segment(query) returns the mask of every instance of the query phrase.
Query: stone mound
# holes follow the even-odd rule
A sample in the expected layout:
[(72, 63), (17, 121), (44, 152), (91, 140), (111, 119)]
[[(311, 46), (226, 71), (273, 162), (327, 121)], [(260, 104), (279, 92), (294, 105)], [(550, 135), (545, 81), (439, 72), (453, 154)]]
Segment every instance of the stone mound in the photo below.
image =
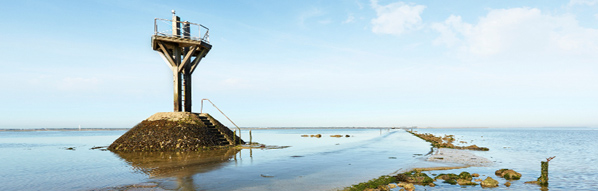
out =
[(229, 129), (223, 125), (207, 113), (173, 112), (161, 112), (153, 115), (135, 126), (112, 143), (107, 150), (116, 151), (123, 151), (127, 152), (134, 151), (195, 151), (207, 149), (214, 147), (221, 147), (246, 143)]

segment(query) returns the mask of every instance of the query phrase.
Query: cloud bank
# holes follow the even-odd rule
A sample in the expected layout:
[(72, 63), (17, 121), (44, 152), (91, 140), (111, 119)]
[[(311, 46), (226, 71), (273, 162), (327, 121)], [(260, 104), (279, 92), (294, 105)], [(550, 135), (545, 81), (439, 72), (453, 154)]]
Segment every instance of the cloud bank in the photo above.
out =
[(510, 9), (503, 9), (491, 10), (487, 15), (480, 17), (477, 23), (469, 23), (462, 21), (461, 16), (451, 15), (444, 22), (431, 24), (431, 28), (439, 32), (440, 36), (433, 41), (437, 45), (443, 45), (456, 51), (460, 54), (465, 54), (473, 56), (494, 58), (507, 56), (517, 58), (535, 56), (541, 57), (570, 56), (592, 56), (598, 51), (598, 30), (579, 26), (575, 17), (571, 15), (555, 15), (547, 14), (535, 8), (512, 8)]
[(400, 35), (407, 32), (411, 31), (416, 30), (422, 27), (422, 19), (420, 16), (423, 12), (426, 6), (413, 4), (408, 4), (401, 2), (397, 2), (386, 5), (379, 5), (377, 0), (372, 0), (371, 3), (372, 8), (376, 11), (377, 17), (371, 20), (373, 26), (372, 31), (377, 34), (383, 34)]

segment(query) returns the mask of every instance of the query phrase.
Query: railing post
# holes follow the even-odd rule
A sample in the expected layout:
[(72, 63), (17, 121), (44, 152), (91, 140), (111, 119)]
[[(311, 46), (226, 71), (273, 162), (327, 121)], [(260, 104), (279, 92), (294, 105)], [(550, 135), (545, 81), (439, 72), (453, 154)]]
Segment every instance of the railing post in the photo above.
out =
[(237, 130), (234, 130), (233, 143), (233, 145), (237, 145), (236, 136), (236, 134)]
[(155, 18), (154, 21), (154, 35), (157, 35), (158, 33), (158, 18)]
[(202, 99), (201, 102), (200, 113), (203, 113), (203, 103), (204, 99)]

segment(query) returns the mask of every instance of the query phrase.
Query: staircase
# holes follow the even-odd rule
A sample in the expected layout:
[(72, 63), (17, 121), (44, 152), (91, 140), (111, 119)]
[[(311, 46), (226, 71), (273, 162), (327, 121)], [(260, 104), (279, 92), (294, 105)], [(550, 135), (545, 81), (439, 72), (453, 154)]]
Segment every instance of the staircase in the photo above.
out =
[(218, 127), (216, 127), (216, 125), (211, 122), (209, 118), (205, 116), (199, 115), (200, 120), (206, 125), (210, 132), (218, 137), (216, 144), (219, 145), (232, 145), (233, 140), (230, 140), (229, 136), (226, 134), (220, 131)]

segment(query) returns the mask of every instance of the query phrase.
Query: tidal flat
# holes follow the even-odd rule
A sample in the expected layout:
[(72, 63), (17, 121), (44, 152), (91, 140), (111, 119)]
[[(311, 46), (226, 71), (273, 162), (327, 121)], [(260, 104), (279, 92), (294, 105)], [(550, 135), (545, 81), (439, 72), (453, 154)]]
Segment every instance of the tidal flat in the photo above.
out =
[[(196, 152), (165, 153), (155, 152), (150, 154), (138, 153), (115, 153), (101, 149), (114, 141), (126, 131), (48, 131), (0, 132), (0, 152), (4, 153), (0, 161), (0, 183), (5, 190), (338, 190), (385, 175), (391, 175), (417, 168), (430, 168), (429, 174), (470, 172), (497, 179), (501, 185), (507, 181), (494, 176), (494, 171), (503, 168), (514, 169), (522, 174), (521, 180), (513, 181), (511, 187), (499, 187), (494, 189), (538, 190), (539, 186), (522, 183), (539, 177), (540, 171), (540, 162), (550, 155), (557, 156), (550, 164), (550, 184), (548, 188), (556, 190), (562, 189), (591, 190), (597, 188), (598, 156), (595, 141), (591, 141), (598, 133), (595, 129), (570, 129), (417, 129), (418, 131), (440, 135), (451, 134), (457, 139), (490, 148), (490, 151), (466, 151), (473, 156), (488, 159), (492, 164), (449, 170), (436, 170), (464, 166), (458, 162), (428, 160), (434, 154), (430, 144), (402, 130), (386, 129), (269, 129), (252, 131), (252, 141), (263, 145), (241, 148)], [(465, 187), (439, 183), (436, 187), (416, 186), (416, 190), (452, 190), (456, 189), (477, 190), (482, 187), (469, 186)], [(241, 137), (248, 142), (249, 135), (245, 129)], [(300, 135), (311, 135), (322, 134), (320, 138)], [(334, 137), (330, 135), (344, 135)]]

